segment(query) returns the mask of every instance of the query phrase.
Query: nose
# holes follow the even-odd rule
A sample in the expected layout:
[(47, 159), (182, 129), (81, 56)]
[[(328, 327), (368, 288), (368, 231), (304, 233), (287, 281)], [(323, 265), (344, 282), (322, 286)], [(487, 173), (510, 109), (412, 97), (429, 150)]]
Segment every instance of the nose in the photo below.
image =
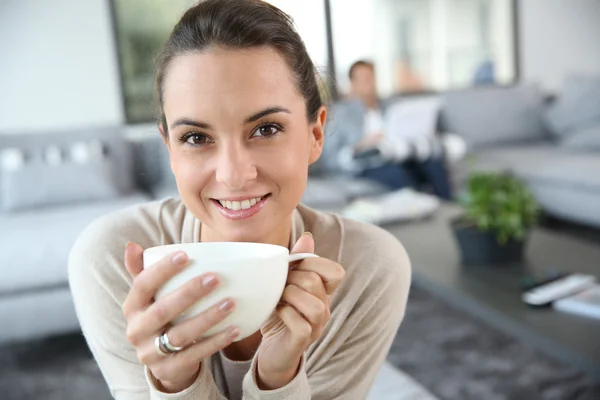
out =
[(249, 182), (256, 179), (257, 175), (257, 171), (253, 157), (249, 150), (242, 145), (232, 144), (224, 146), (220, 149), (216, 172), (216, 180), (230, 189), (241, 189)]

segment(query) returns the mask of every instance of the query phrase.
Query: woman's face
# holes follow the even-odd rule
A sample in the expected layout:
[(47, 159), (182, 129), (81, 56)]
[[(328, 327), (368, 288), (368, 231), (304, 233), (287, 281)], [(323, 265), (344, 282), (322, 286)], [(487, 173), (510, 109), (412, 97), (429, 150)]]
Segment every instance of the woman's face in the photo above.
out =
[(164, 81), (163, 105), (168, 127), (167, 145), (170, 153), (171, 166), (183, 201), (189, 210), (203, 222), (203, 240), (206, 234), (212, 240), (243, 241), (282, 241), (281, 235), (289, 235), (290, 214), (300, 201), (306, 186), (308, 166), (320, 157), (323, 141), (323, 128), (326, 112), (322, 107), (316, 122), (308, 122), (305, 101), (296, 88), (291, 71), (284, 60), (275, 50), (267, 48), (244, 50), (226, 50), (218, 49), (177, 57), (171, 63)]

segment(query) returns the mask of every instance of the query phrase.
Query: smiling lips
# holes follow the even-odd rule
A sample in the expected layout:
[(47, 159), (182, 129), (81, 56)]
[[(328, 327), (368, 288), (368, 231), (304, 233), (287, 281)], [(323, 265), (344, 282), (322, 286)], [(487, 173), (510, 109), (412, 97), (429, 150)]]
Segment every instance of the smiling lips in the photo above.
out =
[(239, 220), (252, 217), (263, 208), (271, 194), (264, 195), (266, 196), (234, 200), (220, 200), (212, 199), (213, 202), (224, 217), (231, 220)]

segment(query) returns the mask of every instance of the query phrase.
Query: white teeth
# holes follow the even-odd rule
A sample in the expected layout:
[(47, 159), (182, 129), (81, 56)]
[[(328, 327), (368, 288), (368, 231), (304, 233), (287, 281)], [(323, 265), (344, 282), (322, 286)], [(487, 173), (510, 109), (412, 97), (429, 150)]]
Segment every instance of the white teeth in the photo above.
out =
[(261, 197), (256, 197), (258, 198), (249, 199), (241, 201), (219, 201), (220, 204), (224, 207), (231, 210), (236, 210), (247, 209), (253, 206), (257, 203), (263, 198)]

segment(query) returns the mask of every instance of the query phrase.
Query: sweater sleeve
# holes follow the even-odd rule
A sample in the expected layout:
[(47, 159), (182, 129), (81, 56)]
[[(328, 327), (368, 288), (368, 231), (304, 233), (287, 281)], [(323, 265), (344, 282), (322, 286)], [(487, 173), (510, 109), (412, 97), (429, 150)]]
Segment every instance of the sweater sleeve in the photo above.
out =
[[(142, 364), (138, 360), (135, 348), (126, 340), (126, 322), (122, 312), (122, 306), (131, 286), (132, 280), (124, 266), (124, 249), (127, 241), (135, 241), (145, 248), (154, 244), (155, 238), (145, 233), (138, 218), (122, 214), (115, 214), (98, 220), (88, 227), (79, 237), (70, 254), (69, 263), (69, 282), (78, 318), (87, 343), (97, 362), (113, 397), (118, 400), (159, 400), (166, 399), (189, 400), (223, 400), (214, 381), (207, 360), (197, 380), (191, 387), (180, 393), (166, 394), (157, 390)], [(151, 233), (152, 228), (144, 230)]]
[(311, 400), (311, 390), (310, 385), (306, 371), (305, 362), (305, 357), (303, 357), (297, 374), (293, 380), (287, 385), (279, 389), (266, 391), (259, 389), (256, 378), (257, 370), (257, 355), (253, 360), (249, 371), (245, 376), (243, 382), (243, 400)]
[(145, 367), (145, 373), (146, 379), (151, 390), (150, 400), (226, 400), (226, 398), (222, 396), (214, 380), (209, 368), (205, 365), (203, 365), (199, 375), (195, 382), (189, 388), (177, 393), (164, 393), (157, 389), (155, 382), (148, 369)]
[[(411, 279), (410, 261), (402, 245), (390, 234), (376, 227), (362, 243), (345, 243), (353, 245), (351, 259), (345, 262), (356, 262), (355, 270), (360, 271), (378, 270), (372, 276), (362, 278), (367, 282), (357, 296), (350, 290), (338, 294), (343, 296), (338, 307), (333, 313), (341, 312), (343, 317), (338, 316), (329, 321), (338, 325), (336, 335), (328, 344), (326, 348), (314, 350), (308, 371), (308, 378), (313, 400), (345, 399), (366, 399), (377, 374), (387, 355), (397, 331), (404, 316)], [(345, 303), (348, 299), (354, 299), (353, 304)], [(354, 279), (358, 278), (346, 275), (346, 278)], [(341, 286), (337, 291), (346, 289)]]

